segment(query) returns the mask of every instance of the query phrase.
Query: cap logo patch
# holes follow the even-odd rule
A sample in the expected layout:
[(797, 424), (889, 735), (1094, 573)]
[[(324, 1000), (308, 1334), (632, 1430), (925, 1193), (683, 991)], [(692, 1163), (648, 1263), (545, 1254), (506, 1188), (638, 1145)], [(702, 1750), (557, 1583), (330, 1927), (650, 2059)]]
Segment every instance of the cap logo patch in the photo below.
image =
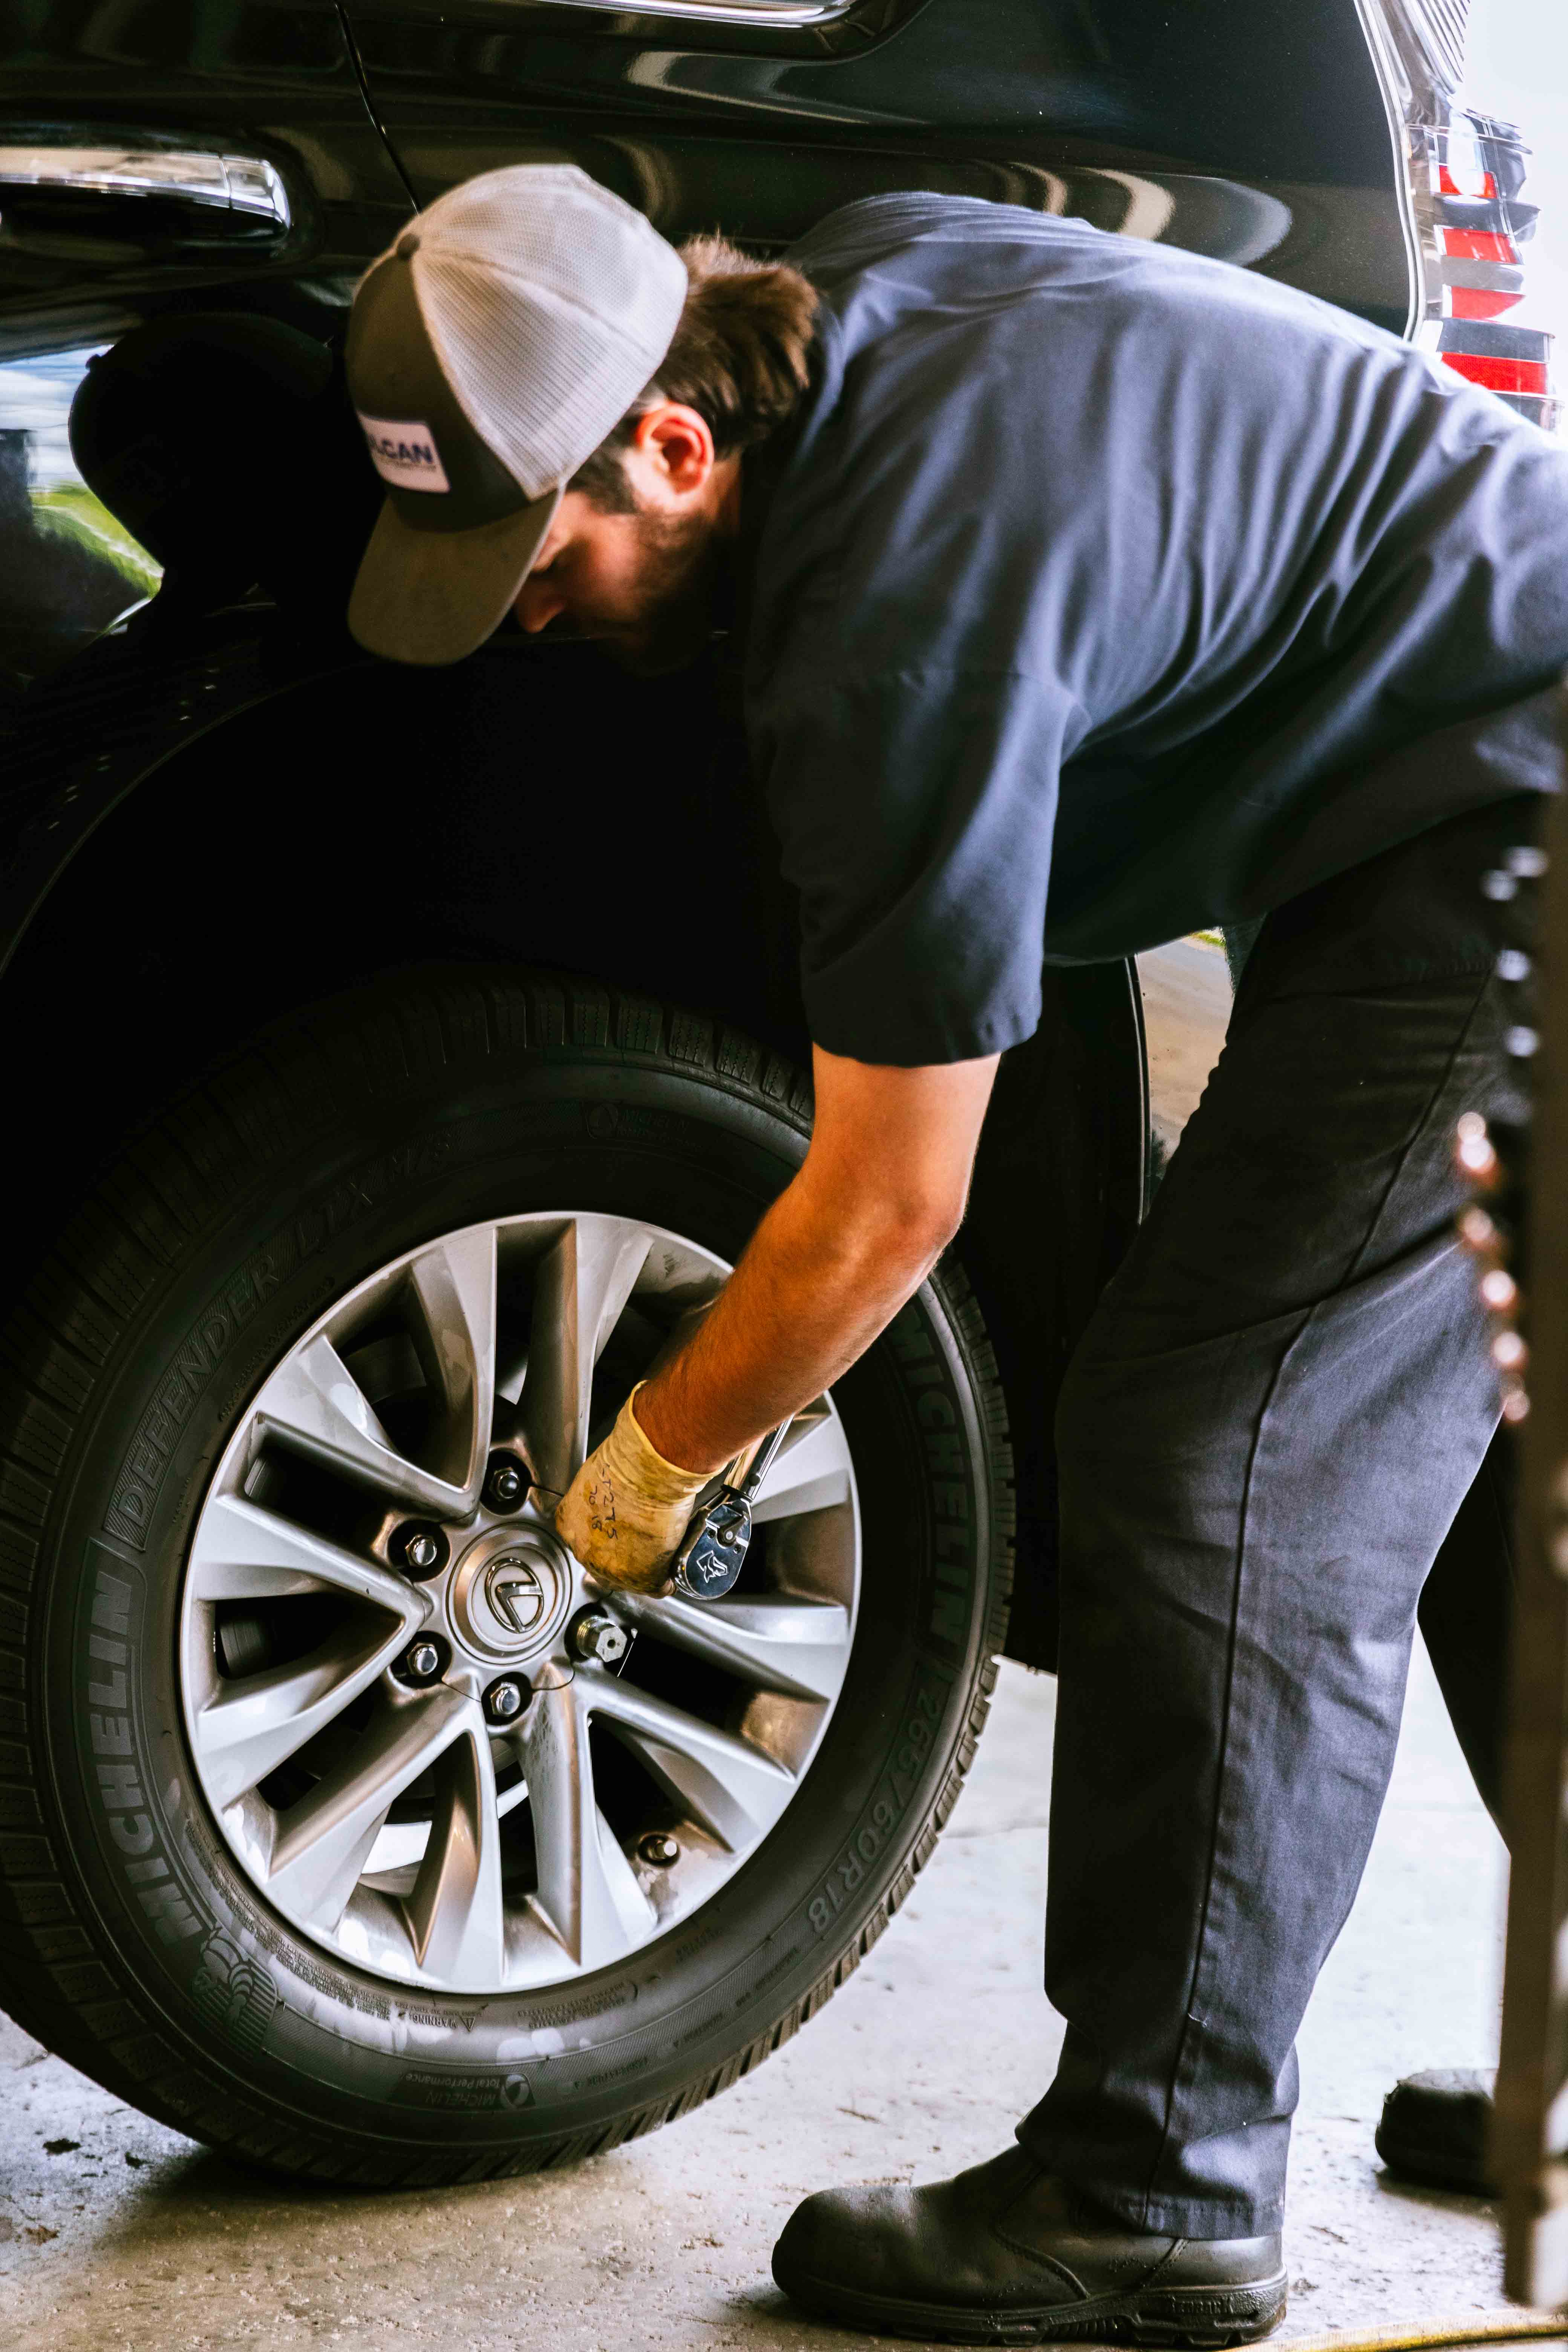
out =
[(440, 459), (434, 436), (428, 425), (419, 420), (384, 420), (356, 412), (367, 440), (372, 459), (381, 478), (396, 488), (448, 493), (450, 486)]

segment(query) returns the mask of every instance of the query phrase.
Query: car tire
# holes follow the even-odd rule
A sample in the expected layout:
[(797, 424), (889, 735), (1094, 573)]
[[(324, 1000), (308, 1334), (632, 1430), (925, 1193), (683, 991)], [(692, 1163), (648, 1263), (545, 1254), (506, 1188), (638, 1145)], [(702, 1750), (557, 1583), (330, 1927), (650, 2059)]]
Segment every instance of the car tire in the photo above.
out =
[(437, 1233), (573, 1203), (682, 1234), (728, 1265), (805, 1155), (810, 1088), (784, 1059), (709, 1020), (585, 984), (467, 968), (394, 977), (274, 1024), (143, 1127), (58, 1237), (5, 1334), (0, 1593), (0, 2000), (26, 2030), (114, 2093), (187, 2135), (270, 2169), (372, 2187), (478, 2179), (588, 2156), (677, 2116), (747, 2073), (807, 2021), (868, 1952), (932, 1852), (985, 1720), (1012, 1576), (1010, 1457), (994, 1357), (952, 1254), (832, 1394), (854, 1465), (860, 1541), (858, 1601), (842, 1691), (791, 1799), (758, 1846), (693, 1912), (612, 1965), (552, 1986), (447, 1990), (392, 1979), (314, 1939), (258, 1890), (205, 1801), (181, 1701), (181, 1583), (214, 1469), (270, 1370), (346, 1290)]

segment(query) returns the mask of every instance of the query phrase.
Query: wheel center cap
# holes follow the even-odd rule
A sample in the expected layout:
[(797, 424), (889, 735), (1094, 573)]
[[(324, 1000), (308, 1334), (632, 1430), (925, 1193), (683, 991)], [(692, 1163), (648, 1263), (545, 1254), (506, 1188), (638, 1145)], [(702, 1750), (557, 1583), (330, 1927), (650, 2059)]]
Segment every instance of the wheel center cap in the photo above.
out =
[(479, 1538), (459, 1560), (450, 1586), (449, 1604), (454, 1628), (462, 1643), (488, 1659), (522, 1660), (550, 1646), (564, 1622), (573, 1601), (574, 1579), (564, 1549), (542, 1527), (502, 1531), (494, 1529)]

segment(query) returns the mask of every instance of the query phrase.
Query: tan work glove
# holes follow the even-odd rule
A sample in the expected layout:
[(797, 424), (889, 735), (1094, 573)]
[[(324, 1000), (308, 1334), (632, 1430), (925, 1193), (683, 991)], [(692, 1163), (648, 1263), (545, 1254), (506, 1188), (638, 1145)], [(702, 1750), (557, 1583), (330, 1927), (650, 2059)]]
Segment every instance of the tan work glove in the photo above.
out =
[(621, 1409), (612, 1431), (584, 1463), (555, 1511), (555, 1528), (581, 1564), (603, 1585), (654, 1594), (669, 1589), (669, 1563), (686, 1531), (697, 1496), (710, 1482), (710, 1474), (688, 1471), (668, 1462), (649, 1443), (632, 1409), (643, 1384), (639, 1382)]

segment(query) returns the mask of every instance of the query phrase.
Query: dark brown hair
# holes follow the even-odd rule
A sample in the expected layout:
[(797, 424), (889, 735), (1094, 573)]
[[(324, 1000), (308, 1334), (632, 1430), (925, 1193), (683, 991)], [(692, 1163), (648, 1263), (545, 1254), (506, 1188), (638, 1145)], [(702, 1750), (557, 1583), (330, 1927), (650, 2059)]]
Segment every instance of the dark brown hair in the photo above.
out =
[(817, 297), (806, 278), (786, 264), (759, 264), (717, 236), (695, 237), (679, 248), (689, 274), (689, 289), (673, 340), (656, 377), (570, 483), (604, 512), (627, 512), (635, 507), (621, 462), (640, 416), (663, 400), (689, 405), (705, 418), (720, 457), (745, 449), (768, 437), (792, 415), (806, 386)]

